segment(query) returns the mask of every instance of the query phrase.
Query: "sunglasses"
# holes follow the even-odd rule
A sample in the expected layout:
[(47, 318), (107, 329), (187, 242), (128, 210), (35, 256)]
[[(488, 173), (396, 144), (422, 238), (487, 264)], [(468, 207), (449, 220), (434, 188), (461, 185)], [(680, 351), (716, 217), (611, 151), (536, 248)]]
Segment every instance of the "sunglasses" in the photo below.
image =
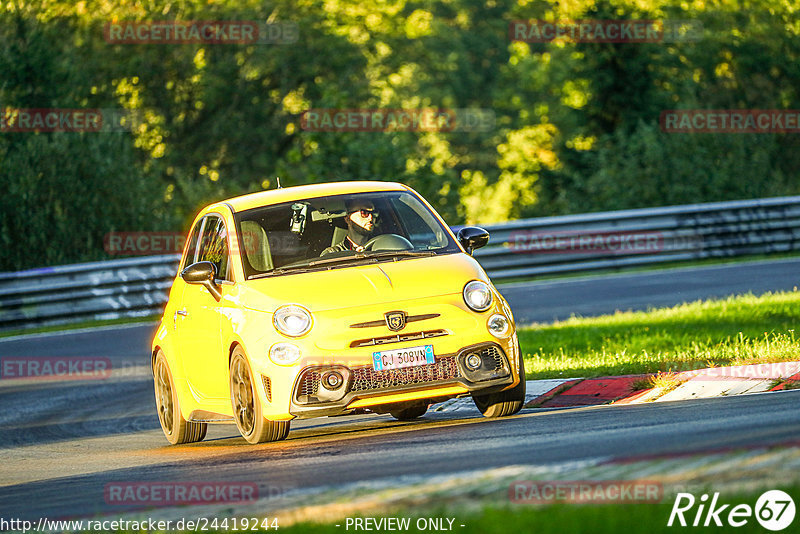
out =
[(359, 209), (360, 216), (363, 218), (367, 218), (371, 216), (375, 218), (376, 214), (375, 210), (367, 209), (361, 209), (360, 211)]

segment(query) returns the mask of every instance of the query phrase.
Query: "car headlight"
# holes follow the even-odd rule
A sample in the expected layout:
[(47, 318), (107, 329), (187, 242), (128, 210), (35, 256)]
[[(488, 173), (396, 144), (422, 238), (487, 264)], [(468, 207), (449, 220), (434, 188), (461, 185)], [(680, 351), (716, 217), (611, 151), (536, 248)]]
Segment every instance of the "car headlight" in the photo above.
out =
[(487, 328), (494, 336), (499, 338), (506, 336), (510, 329), (510, 324), (508, 320), (504, 315), (498, 314), (493, 314), (487, 322)]
[(276, 343), (269, 349), (269, 357), (276, 365), (292, 365), (301, 357), (301, 350), (295, 345), (291, 343)]
[(312, 325), (312, 318), (309, 312), (300, 306), (294, 305), (287, 305), (277, 309), (273, 318), (274, 326), (278, 332), (290, 337), (298, 337), (303, 335), (311, 329)]
[(471, 281), (463, 288), (463, 297), (465, 302), (470, 309), (480, 312), (485, 311), (491, 307), (493, 300), (493, 295), (489, 286), (485, 283), (481, 281)]

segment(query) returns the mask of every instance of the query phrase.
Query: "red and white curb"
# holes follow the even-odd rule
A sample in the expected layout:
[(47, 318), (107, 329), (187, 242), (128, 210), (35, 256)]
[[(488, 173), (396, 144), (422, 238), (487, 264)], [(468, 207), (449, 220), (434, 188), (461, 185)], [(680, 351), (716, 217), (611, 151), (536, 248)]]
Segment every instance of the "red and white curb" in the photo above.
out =
[(587, 406), (611, 403), (620, 404), (631, 404), (707, 398), (783, 390), (787, 383), (800, 382), (800, 362), (769, 363), (702, 369), (672, 374), (668, 376), (671, 387), (665, 388), (659, 387), (634, 391), (636, 383), (641, 383), (653, 375), (646, 374), (595, 378), (582, 380), (576, 379), (558, 394), (548, 398), (541, 397), (526, 403), (526, 407), (542, 407), (546, 408), (576, 406)]
[(782, 384), (776, 384), (777, 380), (782, 382), (800, 380), (800, 362), (784, 362), (728, 367), (712, 368), (681, 373), (675, 378), (683, 381), (679, 387), (655, 399), (657, 401), (684, 400), (698, 398), (707, 398), (769, 391)]
[[(669, 378), (674, 387), (669, 389), (657, 388), (635, 390), (638, 381), (640, 383), (653, 375), (647, 374), (628, 375), (585, 379), (579, 378), (564, 378), (526, 381), (526, 408), (551, 408), (585, 406), (608, 404), (632, 404), (718, 397), (782, 390), (787, 382), (800, 381), (800, 361), (771, 363), (701, 369), (672, 374)], [(431, 412), (477, 411), (470, 396), (446, 401), (432, 406)]]

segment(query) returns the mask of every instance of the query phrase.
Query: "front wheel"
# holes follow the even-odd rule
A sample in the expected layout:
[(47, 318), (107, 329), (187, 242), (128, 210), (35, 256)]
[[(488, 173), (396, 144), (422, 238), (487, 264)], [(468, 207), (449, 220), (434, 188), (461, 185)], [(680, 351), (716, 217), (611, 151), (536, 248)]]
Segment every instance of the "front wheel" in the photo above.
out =
[(182, 416), (172, 374), (165, 356), (160, 349), (156, 356), (154, 368), (154, 386), (156, 406), (161, 427), (168, 441), (174, 445), (201, 441), (206, 436), (207, 424), (203, 423), (186, 421)]
[(510, 416), (520, 411), (525, 401), (526, 385), (524, 363), (521, 353), (517, 348), (519, 355), (519, 372), (520, 380), (517, 386), (509, 390), (483, 395), (473, 395), (472, 397), (475, 404), (479, 411), (486, 417), (492, 418)]
[(258, 396), (255, 392), (255, 385), (246, 356), (242, 348), (238, 345), (234, 350), (231, 360), (230, 369), (230, 387), (232, 406), (236, 423), (241, 434), (249, 443), (254, 444), (285, 439), (289, 433), (290, 421), (271, 421), (264, 418), (262, 406)]

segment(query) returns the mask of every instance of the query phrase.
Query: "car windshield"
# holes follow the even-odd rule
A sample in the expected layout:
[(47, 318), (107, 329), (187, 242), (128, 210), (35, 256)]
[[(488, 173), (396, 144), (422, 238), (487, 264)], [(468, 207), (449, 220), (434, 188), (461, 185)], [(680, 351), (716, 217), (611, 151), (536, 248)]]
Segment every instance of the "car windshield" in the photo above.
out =
[(454, 240), (430, 210), (413, 194), (401, 191), (361, 193), (314, 198), (261, 207), (245, 211), (236, 215), (237, 230), (243, 250), (241, 256), (246, 279), (313, 269), (326, 269), (351, 265), (355, 262), (387, 261), (460, 251)]

